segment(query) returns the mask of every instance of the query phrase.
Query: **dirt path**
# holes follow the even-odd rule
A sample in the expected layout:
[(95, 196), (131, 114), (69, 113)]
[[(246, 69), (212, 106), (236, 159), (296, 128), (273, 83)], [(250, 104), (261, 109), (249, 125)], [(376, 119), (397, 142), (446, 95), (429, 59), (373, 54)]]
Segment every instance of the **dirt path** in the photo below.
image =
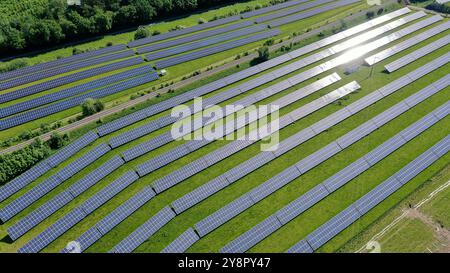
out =
[[(155, 97), (159, 93), (163, 94), (168, 92), (170, 90), (175, 90), (193, 83), (236, 66), (250, 61), (257, 57), (257, 53), (253, 53), (236, 60), (234, 60), (212, 69), (208, 71), (205, 71), (198, 75), (175, 83), (171, 86), (160, 89), (156, 91), (118, 105), (107, 109), (103, 111), (67, 125), (55, 130), (42, 135), (38, 137), (44, 141), (49, 139), (53, 132), (67, 133), (103, 118), (121, 111), (124, 109), (132, 107), (147, 100)], [(325, 30), (328, 30), (340, 25), (342, 21), (338, 20), (314, 29), (305, 33), (269, 47), (270, 52), (275, 51), (285, 45), (301, 41), (312, 36), (316, 35)], [(31, 139), (17, 144), (13, 146), (0, 150), (0, 154), (4, 154), (12, 152), (22, 148), (32, 143), (35, 139)], [(375, 6), (368, 9), (353, 14), (344, 18), (343, 20), (348, 21), (365, 14), (369, 10), (377, 10), (381, 7)], [(383, 4), (385, 6), (396, 1), (392, 0)], [(209, 66), (217, 65), (216, 63)]]

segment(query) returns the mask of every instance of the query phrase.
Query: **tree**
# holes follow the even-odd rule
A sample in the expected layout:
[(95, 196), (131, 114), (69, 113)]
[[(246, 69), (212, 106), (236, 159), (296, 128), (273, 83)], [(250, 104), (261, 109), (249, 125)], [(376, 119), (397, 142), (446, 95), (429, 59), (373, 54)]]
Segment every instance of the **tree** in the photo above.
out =
[(270, 56), (269, 49), (267, 46), (263, 46), (258, 49), (258, 60), (262, 61), (266, 61), (268, 60)]
[(145, 38), (151, 35), (150, 31), (145, 27), (141, 26), (136, 30), (136, 31), (134, 35), (134, 39), (136, 40), (140, 39)]
[(156, 13), (155, 9), (151, 6), (149, 1), (145, 0), (130, 0), (130, 4), (132, 4), (136, 9), (136, 18), (138, 22), (147, 22), (151, 20), (156, 14)]
[(89, 98), (85, 100), (81, 105), (83, 116), (89, 116), (101, 111), (104, 109), (104, 104), (99, 100), (95, 100), (91, 98)]
[(64, 144), (64, 142), (63, 138), (59, 133), (53, 132), (50, 137), (48, 141), (47, 142), (50, 148), (54, 150), (61, 148)]

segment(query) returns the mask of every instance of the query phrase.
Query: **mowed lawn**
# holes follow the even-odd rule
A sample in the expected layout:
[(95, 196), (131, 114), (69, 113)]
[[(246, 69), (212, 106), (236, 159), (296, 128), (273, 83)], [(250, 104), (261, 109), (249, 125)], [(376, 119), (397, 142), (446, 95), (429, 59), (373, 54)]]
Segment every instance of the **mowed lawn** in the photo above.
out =
[[(158, 252), (189, 227), (254, 187), (359, 125), (448, 73), (450, 65), (446, 65), (335, 126), (240, 180), (177, 217), (136, 250), (140, 252)], [(195, 244), (189, 251), (213, 252), (218, 251), (221, 247), (300, 195), (341, 169), (445, 102), (449, 96), (449, 90), (446, 89), (433, 96), (362, 140), (335, 156), (219, 228)], [(379, 164), (348, 184), (266, 239), (250, 251), (278, 252), (286, 249), (388, 177), (435, 143), (449, 133), (448, 118), (443, 120), (384, 160)], [(363, 87), (360, 91), (337, 103), (328, 106), (280, 131), (282, 140), (360, 98), (449, 51), (449, 46), (440, 49), (418, 60), (414, 63), (392, 74), (382, 73), (384, 65), (449, 33), (447, 31), (370, 68), (360, 65), (357, 71), (349, 75), (345, 75), (346, 68), (356, 66), (358, 62), (334, 69), (261, 102), (265, 104), (308, 84), (333, 72), (338, 72), (343, 79), (339, 82), (281, 110), (281, 116), (355, 79)], [(159, 210), (174, 200), (208, 181), (234, 166), (259, 153), (259, 145), (255, 144), (179, 184), (158, 196), (144, 206), (90, 248), (88, 252), (104, 252), (109, 250)], [(137, 181), (46, 248), (50, 252), (59, 251), (70, 241), (75, 239), (111, 211), (145, 186), (176, 169), (224, 145), (224, 141), (218, 141), (203, 148), (152, 173)], [(448, 162), (448, 154), (418, 177), (324, 247), (321, 251), (334, 251), (361, 231), (420, 185)], [(180, 144), (172, 142), (121, 167), (67, 206), (50, 217), (37, 227), (12, 244), (5, 242), (0, 244), (0, 251), (14, 251), (96, 192), (130, 169)], [(0, 227), (3, 236), (10, 225), (26, 215), (106, 161), (114, 155), (170, 129), (166, 128), (127, 144), (106, 155), (67, 181), (61, 186)], [(60, 166), (65, 166), (98, 144), (120, 133), (136, 127), (168, 113), (166, 112), (135, 124), (97, 141)], [(53, 170), (2, 204), (3, 206), (57, 171)], [(323, 62), (323, 61), (249, 92), (244, 95), (255, 92)], [(227, 104), (243, 97), (242, 95), (223, 104)], [(420, 32), (404, 37), (409, 38)]]
[[(242, 55), (247, 52), (253, 51), (262, 46), (265, 40), (262, 40), (239, 47), (205, 57), (167, 68), (168, 74), (158, 80), (136, 87), (119, 92), (101, 99), (105, 103), (107, 108), (130, 100), (131, 94), (157, 92), (158, 87), (181, 80), (185, 76), (189, 76), (195, 71), (204, 71), (209, 67), (214, 67), (219, 66), (234, 59), (238, 55)], [(273, 38), (277, 41), (288, 38), (294, 32), (302, 33), (313, 27), (317, 27), (343, 18), (364, 9), (367, 5), (365, 2), (361, 2), (322, 13), (312, 17), (278, 27), (283, 33)], [(29, 130), (39, 128), (41, 124), (50, 124), (62, 120), (66, 123), (69, 118), (81, 113), (81, 107), (77, 106), (9, 129), (3, 131), (0, 137), (0, 140), (6, 140)], [(163, 31), (177, 25), (184, 25), (189, 26), (194, 25), (198, 18), (212, 18), (215, 14), (219, 15), (226, 14), (230, 11), (236, 9), (241, 10), (246, 7), (242, 3), (234, 8), (230, 7), (219, 9), (216, 13), (208, 12), (195, 15), (189, 17), (189, 21), (185, 18), (170, 22), (156, 24), (150, 28), (159, 28)], [(70, 84), (48, 90), (23, 98), (1, 104), (0, 107), (4, 107), (52, 93), (77, 85), (143, 65), (153, 65), (154, 61), (106, 73), (75, 82)], [(103, 46), (108, 42), (112, 42), (115, 44), (129, 42), (134, 32), (130, 32), (125, 40), (117, 41), (112, 38), (119, 36), (123, 36), (127, 34), (121, 34), (106, 37), (102, 44), (96, 44), (99, 42), (92, 42), (82, 46), (76, 46), (81, 49), (92, 48), (97, 48)], [(63, 54), (57, 50), (56, 51), (40, 55), (31, 59), (35, 59), (36, 63), (54, 59), (58, 56), (63, 56), (70, 55), (69, 53)], [(13, 91), (27, 86), (57, 78), (61, 76), (71, 74), (70, 72), (31, 83), (22, 86), (0, 91), (1, 94)], [(264, 3), (268, 1), (253, 1), (246, 4), (250, 5), (254, 2)], [(106, 63), (94, 66), (83, 69), (84, 70), (107, 64)], [(71, 48), (65, 49), (65, 51), (71, 52)]]

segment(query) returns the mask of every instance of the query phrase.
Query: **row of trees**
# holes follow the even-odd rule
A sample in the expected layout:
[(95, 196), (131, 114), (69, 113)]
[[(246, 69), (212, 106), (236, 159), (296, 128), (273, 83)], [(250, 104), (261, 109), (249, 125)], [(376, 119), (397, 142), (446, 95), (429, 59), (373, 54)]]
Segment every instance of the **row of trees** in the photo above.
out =
[(68, 7), (67, 0), (49, 0), (48, 6), (36, 6), (32, 15), (23, 16), (17, 15), (0, 21), (0, 51), (9, 50), (18, 51), (31, 48), (42, 47), (67, 41), (71, 41), (86, 37), (105, 33), (109, 31), (148, 23), (157, 18), (189, 13), (194, 10), (200, 9), (228, 2), (234, 2), (238, 0), (81, 0), (82, 6), (72, 5)]

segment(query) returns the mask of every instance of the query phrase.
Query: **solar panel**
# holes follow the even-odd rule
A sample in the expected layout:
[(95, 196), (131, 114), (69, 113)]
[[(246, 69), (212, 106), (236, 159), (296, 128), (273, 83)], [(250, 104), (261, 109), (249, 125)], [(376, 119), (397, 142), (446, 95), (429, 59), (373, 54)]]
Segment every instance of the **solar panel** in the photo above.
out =
[[(33, 99), (22, 102), (17, 103), (13, 105), (0, 109), (0, 117), (4, 117), (31, 109), (60, 100), (80, 94), (87, 91), (91, 90), (130, 78), (141, 74), (153, 72), (153, 69), (148, 65), (129, 70), (109, 76), (101, 78), (97, 80), (90, 81), (86, 83), (77, 85), (60, 91), (49, 94)], [(36, 90), (35, 88), (33, 92)]]
[[(200, 49), (200, 48), (220, 43), (228, 41), (257, 32), (263, 31), (267, 29), (267, 25), (257, 25), (255, 26), (231, 32), (226, 33), (218, 36), (215, 36), (205, 40), (200, 40), (195, 42), (177, 46), (162, 50), (158, 51), (145, 55), (146, 60), (155, 60), (183, 53), (194, 50)], [(147, 52), (147, 50), (138, 48), (138, 53), (141, 54)]]
[(287, 1), (283, 3), (281, 3), (258, 9), (242, 13), (241, 16), (243, 19), (248, 18), (256, 16), (274, 11), (282, 9), (296, 5), (306, 2), (308, 0), (293, 0), (291, 1)]
[[(94, 243), (102, 237), (101, 233), (95, 228), (91, 228), (85, 232), (78, 238), (77, 238), (76, 242), (79, 243), (80, 249), (76, 250), (82, 252), (87, 249)], [(63, 253), (70, 253), (75, 250), (74, 249), (70, 249), (66, 247), (60, 252)]]
[(136, 170), (141, 178), (142, 177), (170, 163), (171, 162), (176, 160), (190, 153), (190, 151), (184, 146), (186, 145), (180, 145), (169, 151), (149, 160), (137, 166)]
[(379, 127), (383, 126), (383, 125), (392, 120), (401, 114), (409, 110), (409, 106), (404, 102), (402, 101), (382, 113), (371, 119), (371, 121), (377, 125)]
[(311, 247), (306, 240), (302, 240), (290, 248), (285, 252), (289, 253), (313, 253), (314, 251)]
[(262, 152), (257, 155), (240, 164), (239, 165), (224, 173), (224, 175), (229, 182), (229, 183), (233, 183), (248, 174), (274, 159), (276, 157), (270, 152)]
[(197, 241), (200, 239), (199, 237), (192, 228), (190, 228), (187, 230), (182, 234), (178, 237), (161, 252), (162, 253), (182, 253), (184, 252)]
[(326, 180), (322, 183), (329, 192), (333, 192), (347, 183), (369, 168), (371, 167), (364, 158), (360, 158), (332, 176)]
[(190, 27), (178, 30), (171, 31), (161, 34), (141, 39), (136, 40), (129, 43), (128, 44), (129, 47), (134, 47), (149, 43), (160, 41), (171, 38), (183, 35), (202, 30), (222, 25), (240, 20), (240, 16), (232, 16), (216, 20)]
[(401, 132), (401, 136), (406, 140), (408, 141), (412, 139), (419, 134), (426, 130), (439, 121), (433, 114), (434, 113), (430, 113), (422, 118), (418, 121)]
[(81, 206), (84, 211), (87, 215), (91, 213), (112, 198), (139, 178), (134, 171), (129, 171), (102, 189), (84, 202)]
[(404, 184), (408, 182), (417, 175), (439, 158), (431, 151), (433, 150), (427, 150), (426, 152), (422, 154), (410, 163), (404, 168), (395, 174), (396, 178), (398, 179), (400, 183)]
[(21, 124), (59, 112), (80, 105), (86, 98), (100, 98), (126, 90), (158, 79), (158, 75), (154, 72), (153, 74), (140, 76), (99, 89), (74, 97), (39, 108), (34, 109), (5, 119), (1, 121), (5, 129), (17, 126)]
[(315, 0), (298, 6), (287, 9), (269, 14), (264, 16), (259, 17), (254, 20), (258, 23), (260, 23), (270, 21), (278, 18), (287, 16), (288, 15), (302, 11), (327, 3), (331, 2), (333, 0)]
[(319, 150), (300, 161), (295, 165), (300, 172), (304, 173), (315, 167), (331, 157), (342, 150), (336, 142), (332, 142)]
[(43, 232), (26, 243), (23, 247), (18, 250), (19, 253), (37, 253), (53, 241), (63, 234), (69, 229), (87, 216), (83, 212), (80, 208), (76, 208), (70, 212), (56, 222), (48, 228)]
[(242, 237), (243, 239), (239, 237), (226, 245), (219, 251), (222, 253), (242, 253), (246, 251), (252, 247), (255, 243), (253, 242), (259, 242), (261, 239), (266, 237), (271, 234), (276, 230), (282, 226), (275, 216), (271, 216), (256, 226), (245, 233), (247, 236)]
[(432, 151), (439, 157), (441, 157), (445, 155), (450, 149), (450, 136), (447, 136), (441, 141), (432, 147)]
[(198, 233), (200, 237), (203, 237), (228, 221), (248, 208), (254, 204), (249, 194), (246, 194), (236, 199), (207, 217), (200, 221), (195, 224), (195, 228)]
[(218, 52), (221, 52), (244, 45), (264, 39), (279, 35), (281, 30), (275, 29), (271, 30), (249, 36), (247, 37), (234, 40), (224, 43), (216, 45), (212, 47), (202, 49), (186, 54), (162, 60), (155, 63), (155, 66), (159, 69), (165, 68), (171, 66), (193, 60), (214, 54)]
[(125, 163), (123, 159), (118, 156), (114, 156), (109, 160), (99, 167), (94, 170), (78, 181), (74, 184), (73, 184), (67, 189), (74, 197), (78, 196), (89, 188), (94, 185), (102, 179), (121, 166)]
[(179, 214), (188, 209), (199, 203), (210, 196), (229, 185), (228, 181), (226, 180), (225, 176), (222, 175), (215, 178), (209, 182), (198, 187), (192, 191), (177, 199), (171, 203), (172, 207), (177, 214)]
[(90, 51), (62, 58), (56, 60), (25, 67), (17, 69), (12, 71), (6, 72), (0, 74), (0, 81), (36, 72), (70, 63), (79, 61), (93, 57), (108, 53), (111, 53), (116, 51), (125, 50), (126, 46), (122, 44), (107, 47), (97, 50)]
[(341, 149), (345, 149), (351, 145), (364, 137), (379, 128), (370, 120), (369, 121), (364, 123), (356, 128), (352, 130), (336, 140), (336, 142), (339, 146)]
[(73, 199), (72, 195), (67, 191), (63, 191), (48, 201), (43, 205), (15, 223), (15, 224), (8, 229), (8, 233), (13, 240), (16, 240), (44, 220), (49, 216), (62, 207), (68, 203)]
[(110, 252), (119, 253), (130, 253), (147, 240), (151, 236), (163, 226), (173, 218), (175, 217), (175, 213), (167, 206), (166, 206), (132, 233), (113, 248)]
[(316, 135), (316, 133), (309, 128), (306, 128), (301, 131), (281, 142), (277, 150), (273, 151), (276, 156), (279, 156), (294, 148), (304, 142), (305, 142), (310, 139)]
[(350, 113), (354, 114), (367, 107), (377, 102), (382, 99), (385, 96), (377, 90), (376, 90), (347, 106), (346, 109), (348, 109)]
[(173, 140), (171, 134), (170, 130), (169, 132), (159, 135), (155, 137), (148, 141), (142, 143), (126, 150), (122, 153), (123, 156), (126, 162), (128, 162), (142, 155), (160, 147), (172, 141)]
[(120, 52), (89, 59), (74, 63), (71, 63), (65, 66), (58, 67), (40, 71), (32, 74), (22, 76), (2, 82), (0, 84), (0, 90), (3, 90), (32, 82), (65, 73), (94, 65), (100, 64), (106, 62), (112, 61), (118, 59), (129, 57), (135, 55), (134, 50), (128, 50)]

